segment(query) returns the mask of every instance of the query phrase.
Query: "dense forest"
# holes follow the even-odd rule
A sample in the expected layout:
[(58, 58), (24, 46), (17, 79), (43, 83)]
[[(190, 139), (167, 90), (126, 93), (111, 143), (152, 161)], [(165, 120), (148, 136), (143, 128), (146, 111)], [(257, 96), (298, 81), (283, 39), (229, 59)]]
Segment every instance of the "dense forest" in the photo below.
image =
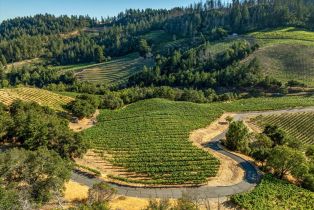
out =
[[(9, 20), (3, 21), (0, 26), (0, 60), (3, 65), (13, 62), (39, 57), (45, 57), (50, 59), (57, 64), (67, 64), (85, 62), (96, 62), (103, 59), (96, 58), (95, 54), (101, 54), (104, 56), (115, 57), (139, 50), (139, 36), (149, 31), (161, 29), (179, 37), (205, 37), (205, 40), (212, 38), (212, 30), (219, 27), (225, 29), (229, 34), (236, 33), (243, 33), (254, 30), (261, 29), (284, 26), (296, 26), (310, 29), (314, 27), (314, 7), (312, 1), (304, 0), (248, 0), (241, 2), (238, 0), (234, 0), (232, 4), (222, 4), (221, 1), (210, 0), (205, 3), (198, 3), (186, 8), (176, 8), (169, 10), (155, 10), (151, 9), (143, 10), (127, 10), (116, 17), (98, 20), (89, 17), (79, 16), (73, 16), (69, 17), (65, 16), (56, 17), (51, 15), (37, 15), (33, 17), (17, 18)], [(100, 31), (98, 36), (68, 37), (63, 35), (72, 32), (76, 30), (81, 31), (87, 27), (102, 27), (105, 29)], [(75, 57), (80, 54), (80, 58)]]
[[(253, 40), (244, 40), (238, 41), (218, 54), (214, 54), (210, 47), (212, 41), (218, 41), (236, 33), (240, 34), (255, 30), (285, 26), (293, 26), (313, 29), (314, 9), (313, 2), (304, 0), (292, 0), (286, 1), (280, 0), (256, 1), (252, 0), (240, 2), (236, 0), (229, 4), (223, 4), (219, 1), (211, 0), (184, 8), (176, 8), (169, 10), (155, 10), (151, 9), (141, 10), (130, 9), (114, 17), (99, 20), (85, 16), (66, 16), (40, 15), (3, 21), (0, 26), (0, 71), (1, 87), (21, 85), (28, 85), (55, 91), (71, 91), (83, 93), (104, 95), (108, 104), (102, 107), (118, 108), (123, 104), (131, 103), (121, 97), (122, 89), (137, 90), (144, 93), (149, 89), (153, 90), (154, 94), (147, 93), (138, 98), (165, 97), (164, 93), (156, 90), (169, 86), (177, 96), (165, 96), (173, 100), (184, 100), (196, 102), (204, 102), (220, 100), (227, 100), (237, 97), (242, 92), (249, 92), (252, 97), (262, 95), (266, 92), (275, 93), (287, 93), (286, 87), (297, 82), (290, 80), (286, 86), (275, 78), (262, 76), (259, 61), (255, 59), (245, 64), (239, 62), (259, 49), (259, 45)], [(110, 87), (105, 84), (95, 84), (77, 80), (73, 72), (61, 73), (52, 69), (47, 69), (46, 65), (63, 65), (93, 62), (99, 63), (137, 51), (143, 57), (152, 56), (155, 61), (155, 66), (149, 68), (145, 67), (142, 71), (130, 77), (126, 84)], [(143, 35), (156, 30), (162, 30), (175, 38), (189, 38), (198, 42), (188, 41), (189, 46), (169, 50), (165, 53), (155, 51), (150, 40), (144, 40)], [(6, 73), (5, 67), (8, 63), (40, 57), (46, 62), (38, 66), (27, 66), (12, 69)], [(88, 33), (83, 30), (95, 27), (102, 28), (97, 35)], [(199, 93), (189, 98), (184, 92), (195, 91)], [(138, 91), (134, 91), (132, 99), (136, 97)], [(77, 30), (77, 34), (70, 34)]]

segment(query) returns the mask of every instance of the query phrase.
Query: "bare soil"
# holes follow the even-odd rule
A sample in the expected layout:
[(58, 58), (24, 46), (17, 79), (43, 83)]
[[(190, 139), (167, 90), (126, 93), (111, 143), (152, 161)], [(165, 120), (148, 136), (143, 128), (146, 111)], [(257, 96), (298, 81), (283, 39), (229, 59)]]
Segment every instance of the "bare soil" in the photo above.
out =
[(90, 118), (84, 118), (78, 121), (78, 123), (74, 123), (70, 122), (69, 124), (69, 128), (75, 132), (80, 132), (87, 129), (92, 127), (94, 126), (96, 121), (97, 121), (97, 117), (100, 113), (99, 109), (98, 111), (97, 109), (96, 111), (92, 117)]
[(219, 119), (215, 121), (207, 127), (203, 128), (193, 131), (190, 135), (190, 139), (196, 146), (209, 152), (215, 156), (216, 158), (220, 160), (220, 168), (217, 176), (212, 178), (208, 181), (207, 185), (212, 186), (228, 186), (233, 185), (239, 183), (243, 180), (245, 173), (243, 169), (239, 166), (237, 162), (230, 158), (203, 146), (203, 144), (208, 143), (212, 139), (220, 134), (228, 128), (228, 123), (226, 120), (227, 117), (232, 117), (235, 115), (232, 113), (224, 113)]
[[(228, 128), (228, 122), (226, 121), (226, 117), (231, 117), (235, 115), (232, 113), (225, 113), (217, 120), (207, 127), (193, 131), (190, 135), (190, 139), (194, 144), (200, 148), (205, 150), (211, 153), (220, 160), (221, 165), (218, 173), (216, 177), (210, 178), (206, 185), (211, 186), (228, 186), (236, 184), (242, 181), (245, 173), (243, 169), (239, 166), (237, 162), (228, 157), (227, 157), (208, 148), (204, 148), (201, 144), (207, 143), (211, 139), (218, 135)], [(76, 163), (96, 169), (101, 172), (101, 177), (105, 180), (112, 181), (121, 184), (132, 186), (145, 186), (140, 184), (134, 184), (113, 180), (108, 179), (107, 175), (114, 175), (131, 178), (138, 180), (144, 180), (149, 178), (145, 175), (141, 175), (133, 173), (128, 172), (123, 168), (116, 167), (111, 164), (109, 160), (111, 158), (110, 155), (104, 153), (102, 154), (97, 153), (91, 150), (89, 150), (83, 158), (76, 159)]]

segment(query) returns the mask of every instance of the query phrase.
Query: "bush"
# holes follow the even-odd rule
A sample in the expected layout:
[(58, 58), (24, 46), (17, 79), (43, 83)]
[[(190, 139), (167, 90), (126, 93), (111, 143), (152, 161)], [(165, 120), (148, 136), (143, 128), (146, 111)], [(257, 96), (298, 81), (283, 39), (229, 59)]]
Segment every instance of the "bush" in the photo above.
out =
[(100, 100), (96, 96), (86, 95), (81, 95), (76, 97), (76, 100), (73, 101), (66, 105), (66, 109), (70, 111), (73, 115), (81, 119), (85, 117), (90, 117), (94, 114), (96, 110), (99, 106), (100, 104)]
[(121, 98), (118, 97), (112, 94), (107, 94), (102, 97), (101, 108), (108, 109), (112, 109), (112, 110), (116, 109), (121, 108), (124, 104)]
[(309, 174), (305, 175), (305, 176), (302, 183), (302, 187), (306, 189), (311, 190), (313, 193), (314, 191), (314, 175), (312, 174)]
[(248, 145), (249, 131), (242, 121), (235, 121), (230, 124), (228, 132), (227, 131), (226, 137), (225, 146), (229, 149), (233, 151), (240, 151), (245, 153), (248, 154), (250, 149)]

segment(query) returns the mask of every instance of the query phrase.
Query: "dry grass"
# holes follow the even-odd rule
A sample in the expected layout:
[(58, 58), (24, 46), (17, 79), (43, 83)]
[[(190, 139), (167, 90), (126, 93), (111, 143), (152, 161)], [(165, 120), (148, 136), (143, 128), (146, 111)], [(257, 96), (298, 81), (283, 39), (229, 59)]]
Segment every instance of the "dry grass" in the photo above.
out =
[(47, 106), (53, 109), (58, 110), (63, 110), (62, 106), (68, 103), (73, 100), (73, 98), (65, 96), (60, 95), (46, 90), (34, 88), (22, 87), (20, 88), (0, 89), (0, 102), (6, 105), (10, 105), (14, 100), (20, 100), (28, 102), (35, 102), (43, 106)]
[(228, 124), (226, 120), (227, 117), (232, 117), (235, 115), (232, 113), (225, 113), (218, 119), (209, 125), (208, 127), (199, 129), (194, 131), (190, 134), (190, 139), (196, 146), (205, 150), (213, 154), (216, 158), (220, 160), (220, 168), (216, 177), (211, 178), (206, 185), (213, 186), (228, 186), (236, 184), (242, 181), (245, 173), (243, 169), (238, 165), (238, 163), (230, 158), (223, 155), (208, 148), (205, 148), (203, 145), (207, 143), (212, 139), (220, 134), (228, 128)]
[(83, 119), (78, 121), (78, 123), (74, 123), (70, 122), (69, 124), (69, 128), (75, 132), (80, 132), (87, 129), (92, 127), (93, 125), (94, 127), (94, 122), (96, 122), (97, 116), (98, 116), (100, 112), (101, 111), (97, 110), (96, 111), (92, 117), (90, 118), (83, 118)]

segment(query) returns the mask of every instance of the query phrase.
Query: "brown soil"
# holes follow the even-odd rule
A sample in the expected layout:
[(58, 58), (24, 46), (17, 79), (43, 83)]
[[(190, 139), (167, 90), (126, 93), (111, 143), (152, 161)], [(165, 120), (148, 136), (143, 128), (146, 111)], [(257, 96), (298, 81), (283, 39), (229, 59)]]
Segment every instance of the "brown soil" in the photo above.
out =
[(91, 118), (84, 118), (80, 120), (79, 121), (78, 123), (74, 123), (70, 122), (69, 124), (69, 128), (73, 130), (75, 132), (80, 132), (86, 129), (93, 127), (95, 122), (96, 122), (97, 118), (97, 117), (100, 113), (99, 109), (98, 111), (97, 109), (95, 113)]
[[(228, 128), (228, 124), (225, 119), (229, 116), (231, 117), (235, 115), (231, 113), (225, 113), (221, 117), (206, 128), (199, 129), (191, 133), (190, 140), (197, 146), (211, 153), (220, 160), (221, 164), (219, 171), (216, 177), (210, 178), (207, 184), (209, 186), (228, 186), (240, 183), (244, 176), (244, 172), (241, 167), (238, 166), (237, 162), (228, 157), (216, 152), (209, 149), (203, 147), (202, 144), (208, 142), (208, 140), (213, 138)], [(101, 172), (101, 177), (105, 180), (112, 181), (117, 183), (122, 184), (133, 186), (144, 186), (140, 184), (132, 184), (108, 179), (107, 176), (108, 174), (119, 176), (126, 177), (138, 180), (143, 180), (148, 179), (145, 175), (141, 175), (128, 172), (123, 168), (116, 167), (111, 164), (109, 160), (111, 156), (105, 153), (101, 154), (94, 152), (96, 151), (89, 150), (84, 157), (80, 159), (76, 159), (76, 163), (96, 169)]]
[(242, 181), (245, 173), (243, 169), (239, 166), (237, 162), (230, 158), (212, 150), (208, 148), (205, 148), (201, 145), (205, 144), (228, 128), (228, 123), (226, 120), (227, 116), (232, 117), (235, 115), (231, 113), (225, 113), (217, 120), (207, 127), (193, 131), (190, 135), (190, 139), (196, 146), (209, 152), (215, 156), (216, 158), (220, 160), (220, 168), (217, 176), (212, 178), (208, 181), (207, 185), (212, 186), (228, 186), (236, 184)]
[(253, 122), (253, 118), (258, 117), (255, 115), (251, 115), (253, 116), (248, 116), (244, 121), (244, 123), (251, 132), (256, 133), (262, 133), (262, 131), (261, 127), (260, 127)]

